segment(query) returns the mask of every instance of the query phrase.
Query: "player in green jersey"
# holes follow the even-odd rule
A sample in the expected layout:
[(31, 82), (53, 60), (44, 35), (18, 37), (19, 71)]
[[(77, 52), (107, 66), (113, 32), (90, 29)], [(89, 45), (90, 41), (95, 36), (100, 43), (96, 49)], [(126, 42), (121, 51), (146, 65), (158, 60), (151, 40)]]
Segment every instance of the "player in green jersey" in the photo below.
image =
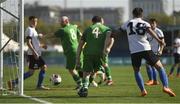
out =
[[(88, 94), (89, 78), (91, 74), (92, 73), (96, 72), (97, 69), (101, 67), (102, 63), (103, 64), (101, 59), (106, 56), (105, 55), (104, 53), (108, 53), (109, 51), (108, 49), (104, 49), (106, 45), (105, 42), (106, 39), (109, 34), (111, 34), (111, 29), (105, 26), (101, 23), (101, 17), (97, 16), (95, 16), (92, 18), (92, 22), (93, 24), (87, 28), (84, 32), (82, 37), (79, 43), (77, 54), (77, 65), (79, 64), (80, 56), (82, 49), (83, 49), (83, 53), (84, 57), (83, 62), (83, 79), (82, 81), (83, 85), (79, 91), (78, 90), (78, 95), (81, 97), (87, 97)], [(84, 44), (85, 44), (86, 44), (85, 47)]]
[[(95, 75), (91, 75), (90, 78), (90, 84), (91, 82), (94, 87), (95, 85), (97, 84), (93, 81), (96, 76), (100, 76), (101, 78), (101, 80), (97, 83), (100, 84), (104, 81), (106, 81), (106, 85), (112, 85), (113, 83), (112, 79), (111, 72), (110, 68), (108, 64), (108, 55), (114, 43), (114, 37), (109, 37), (111, 38), (107, 41), (109, 41), (107, 45), (109, 45), (107, 47), (109, 51), (106, 56), (107, 57), (105, 57), (100, 60), (104, 63), (102, 65), (98, 70), (98, 71), (93, 74)], [(104, 20), (101, 16), (101, 23), (104, 24)], [(105, 72), (105, 77), (104, 75)]]
[(76, 69), (80, 69), (81, 68), (76, 68), (76, 55), (79, 42), (79, 40), (77, 40), (81, 37), (81, 33), (80, 30), (76, 27), (78, 26), (70, 24), (69, 18), (66, 16), (62, 16), (60, 20), (60, 21), (62, 28), (61, 28), (57, 31), (55, 32), (55, 36), (60, 39), (64, 52), (64, 54), (66, 58), (66, 70), (67, 68), (69, 72), (72, 76), (74, 80), (77, 84), (77, 89), (81, 86), (82, 82), (81, 84), (81, 78), (80, 78)]

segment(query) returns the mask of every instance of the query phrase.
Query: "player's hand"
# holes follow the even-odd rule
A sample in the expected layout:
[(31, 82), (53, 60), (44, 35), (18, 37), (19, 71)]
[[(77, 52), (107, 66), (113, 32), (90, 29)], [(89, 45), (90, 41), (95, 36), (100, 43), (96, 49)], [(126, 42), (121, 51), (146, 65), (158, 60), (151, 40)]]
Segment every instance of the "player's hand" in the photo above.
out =
[(162, 51), (160, 51), (156, 54), (160, 56), (162, 55)]
[(39, 55), (36, 53), (33, 54), (33, 55), (36, 60), (40, 59), (39, 58)]
[(160, 45), (165, 46), (166, 46), (166, 43), (162, 40), (160, 40), (158, 41)]
[(110, 51), (110, 48), (106, 48), (103, 53), (103, 54), (108, 55)]

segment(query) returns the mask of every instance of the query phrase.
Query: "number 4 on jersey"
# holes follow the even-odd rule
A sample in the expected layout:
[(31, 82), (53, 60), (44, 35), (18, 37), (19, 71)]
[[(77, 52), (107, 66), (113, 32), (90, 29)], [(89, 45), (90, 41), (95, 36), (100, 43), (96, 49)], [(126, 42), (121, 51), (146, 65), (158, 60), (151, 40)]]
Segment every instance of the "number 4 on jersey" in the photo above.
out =
[(95, 38), (98, 38), (99, 34), (101, 34), (100, 30), (99, 32), (99, 27), (97, 27), (93, 29), (92, 33), (95, 34)]

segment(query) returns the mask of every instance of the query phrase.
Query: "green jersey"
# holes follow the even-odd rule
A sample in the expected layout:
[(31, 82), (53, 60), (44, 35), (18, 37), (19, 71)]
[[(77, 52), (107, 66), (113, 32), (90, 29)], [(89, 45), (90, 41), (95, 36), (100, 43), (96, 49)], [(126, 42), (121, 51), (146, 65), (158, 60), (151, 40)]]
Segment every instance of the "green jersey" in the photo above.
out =
[(73, 52), (73, 53), (75, 52), (76, 54), (78, 46), (79, 42), (78, 40), (81, 35), (80, 31), (77, 27), (77, 26), (69, 24), (55, 32), (55, 36), (59, 38), (61, 42), (64, 52), (65, 55), (70, 54)]
[(88, 27), (84, 32), (82, 38), (86, 43), (86, 44), (84, 48), (84, 55), (102, 55), (105, 41), (106, 37), (106, 35), (107, 31), (111, 31), (110, 28), (109, 28), (106, 26), (100, 23), (95, 23), (97, 24), (94, 24)]

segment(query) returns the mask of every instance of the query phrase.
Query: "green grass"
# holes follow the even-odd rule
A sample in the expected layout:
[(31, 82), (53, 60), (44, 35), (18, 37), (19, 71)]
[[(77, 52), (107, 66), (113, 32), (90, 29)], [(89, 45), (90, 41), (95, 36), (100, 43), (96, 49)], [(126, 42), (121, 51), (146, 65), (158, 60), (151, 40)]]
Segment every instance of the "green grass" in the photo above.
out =
[[(65, 67), (55, 66), (49, 66), (47, 73), (47, 75), (45, 81), (45, 85), (46, 85), (52, 88), (48, 91), (36, 90), (35, 89), (38, 72), (30, 78), (25, 81), (25, 94), (31, 96), (54, 103), (180, 103), (180, 78), (176, 78), (176, 77), (169, 79), (170, 87), (176, 92), (177, 96), (175, 97), (170, 97), (166, 94), (162, 92), (162, 88), (161, 85), (153, 86), (146, 86), (147, 92), (148, 90), (148, 95), (144, 97), (140, 97), (140, 92), (135, 82), (133, 71), (131, 66), (111, 66), (112, 72), (112, 76), (114, 81), (114, 85), (110, 86), (106, 86), (102, 85), (96, 88), (92, 87), (89, 88), (89, 94), (87, 98), (80, 98), (77, 94), (76, 90), (72, 90), (75, 88), (75, 84), (72, 79), (68, 72), (63, 68)], [(12, 95), (10, 96), (0, 96), (0, 103), (34, 103), (35, 101), (30, 100), (26, 98), (19, 97)], [(49, 81), (49, 77), (54, 73), (59, 73), (62, 77), (62, 81), (61, 85), (57, 86), (53, 86)], [(147, 78), (146, 72), (144, 67), (143, 66), (141, 71), (144, 79), (146, 82)], [(169, 70), (169, 67), (165, 67), (168, 68)]]

